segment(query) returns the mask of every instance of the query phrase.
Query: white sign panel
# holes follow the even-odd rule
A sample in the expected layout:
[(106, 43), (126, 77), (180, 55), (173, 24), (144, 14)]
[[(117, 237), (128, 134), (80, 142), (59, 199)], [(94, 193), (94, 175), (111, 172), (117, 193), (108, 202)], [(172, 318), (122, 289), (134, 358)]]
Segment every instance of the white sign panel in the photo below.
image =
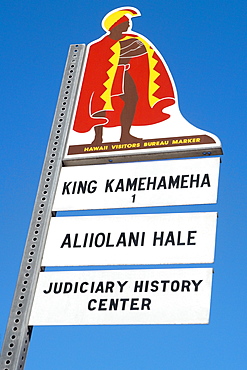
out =
[(78, 210), (87, 209), (117, 208), (136, 207), (178, 205), (216, 203), (217, 199), (219, 168), (220, 158), (212, 158), (177, 160), (165, 161), (154, 161), (134, 163), (109, 164), (103, 165), (66, 167), (62, 168), (53, 208), (54, 211)]
[(43, 266), (67, 266), (145, 264), (214, 263), (215, 241), (217, 213), (212, 211), (207, 213), (184, 213), (132, 215), (77, 217), (53, 217), (51, 221), (42, 263)]
[(31, 315), (29, 325), (98, 325), (147, 324), (205, 324), (209, 322), (210, 303), (212, 279), (212, 268), (195, 268), (193, 269), (166, 269), (85, 271), (47, 272), (41, 272), (39, 278)]

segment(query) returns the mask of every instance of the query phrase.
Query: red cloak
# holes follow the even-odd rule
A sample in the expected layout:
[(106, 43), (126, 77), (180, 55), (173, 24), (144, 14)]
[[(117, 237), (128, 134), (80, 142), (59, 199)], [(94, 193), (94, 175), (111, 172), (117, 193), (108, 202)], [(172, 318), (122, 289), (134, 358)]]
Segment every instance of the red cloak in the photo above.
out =
[[(104, 108), (106, 101), (101, 97), (106, 89), (104, 84), (109, 78), (108, 72), (113, 65), (110, 59), (115, 55), (111, 48), (120, 41), (113, 40), (108, 36), (105, 37), (91, 45), (89, 49), (85, 70), (73, 129), (78, 132), (83, 133), (88, 132), (93, 126), (103, 125), (106, 127), (113, 127), (121, 125), (120, 120), (120, 115), (125, 102), (120, 98), (121, 92), (121, 73), (115, 73), (113, 82), (110, 87), (111, 91), (111, 100), (112, 110), (106, 110)], [(148, 53), (130, 59), (128, 72), (131, 76), (136, 86), (138, 97), (136, 109), (132, 125), (139, 126), (154, 124), (166, 120), (170, 116), (162, 111), (164, 108), (175, 103), (175, 98), (171, 80), (164, 64), (154, 49), (152, 58), (155, 62), (154, 68), (150, 64)], [(157, 88), (153, 95), (156, 99), (156, 103), (152, 107), (149, 100), (150, 82), (149, 76), (151, 68), (158, 73), (155, 82)], [(94, 117), (93, 114), (105, 111), (105, 118)], [(130, 34), (124, 35), (122, 40), (127, 36), (143, 40), (139, 35)], [(148, 47), (153, 50), (151, 45)]]

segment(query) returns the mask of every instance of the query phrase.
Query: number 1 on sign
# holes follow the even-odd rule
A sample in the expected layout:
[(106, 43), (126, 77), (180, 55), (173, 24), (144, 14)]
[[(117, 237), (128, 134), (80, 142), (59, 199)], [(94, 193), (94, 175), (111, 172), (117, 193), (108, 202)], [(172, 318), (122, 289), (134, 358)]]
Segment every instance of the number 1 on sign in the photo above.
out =
[(132, 203), (136, 202), (135, 201), (136, 194), (132, 195)]

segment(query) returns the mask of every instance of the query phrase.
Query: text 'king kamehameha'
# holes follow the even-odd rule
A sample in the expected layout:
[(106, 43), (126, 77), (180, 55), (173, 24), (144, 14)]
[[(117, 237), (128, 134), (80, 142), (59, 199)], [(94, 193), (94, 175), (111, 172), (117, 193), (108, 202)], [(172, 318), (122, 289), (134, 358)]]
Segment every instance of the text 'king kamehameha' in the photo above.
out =
[[(205, 174), (189, 174), (173, 176), (149, 177), (122, 178), (118, 179), (107, 179), (104, 186), (104, 193), (131, 191), (138, 191), (161, 190), (173, 189), (194, 188), (211, 187), (210, 181), (209, 174)], [(81, 180), (82, 181), (72, 181), (64, 182), (62, 190), (62, 195), (93, 193), (97, 191), (98, 185), (96, 180), (85, 181)]]

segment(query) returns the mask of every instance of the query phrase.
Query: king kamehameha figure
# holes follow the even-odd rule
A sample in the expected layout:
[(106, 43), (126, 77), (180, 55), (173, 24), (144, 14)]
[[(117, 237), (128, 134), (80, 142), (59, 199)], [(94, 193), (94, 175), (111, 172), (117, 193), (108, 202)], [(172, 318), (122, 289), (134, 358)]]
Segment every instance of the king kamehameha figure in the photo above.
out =
[(133, 8), (117, 9), (106, 15), (102, 22), (102, 26), (108, 32), (102, 38), (91, 43), (80, 96), (74, 126), (74, 130), (78, 132), (86, 132), (93, 127), (95, 128), (95, 145), (102, 143), (102, 127), (110, 127), (121, 126), (120, 142), (137, 141), (130, 133), (131, 126), (140, 126), (153, 124), (166, 120), (170, 116), (161, 110), (175, 103), (175, 95), (171, 80), (166, 67), (151, 44), (145, 39), (136, 33), (128, 32), (131, 27), (131, 18), (141, 15), (139, 11)]
[(131, 30), (133, 18), (141, 15), (138, 9), (131, 7), (114, 9), (105, 16), (102, 22), (102, 26), (106, 33), (99, 39), (90, 43), (87, 48), (86, 61), (84, 66), (83, 77), (73, 127), (74, 136), (80, 134), (81, 140), (77, 138), (77, 143), (96, 146), (111, 142), (126, 143), (139, 143), (143, 147), (143, 140), (174, 137), (184, 137), (190, 135), (198, 135), (207, 134), (210, 141), (216, 143), (217, 137), (197, 128), (184, 119), (179, 110), (175, 85), (170, 72), (162, 56), (152, 43), (144, 37)]

